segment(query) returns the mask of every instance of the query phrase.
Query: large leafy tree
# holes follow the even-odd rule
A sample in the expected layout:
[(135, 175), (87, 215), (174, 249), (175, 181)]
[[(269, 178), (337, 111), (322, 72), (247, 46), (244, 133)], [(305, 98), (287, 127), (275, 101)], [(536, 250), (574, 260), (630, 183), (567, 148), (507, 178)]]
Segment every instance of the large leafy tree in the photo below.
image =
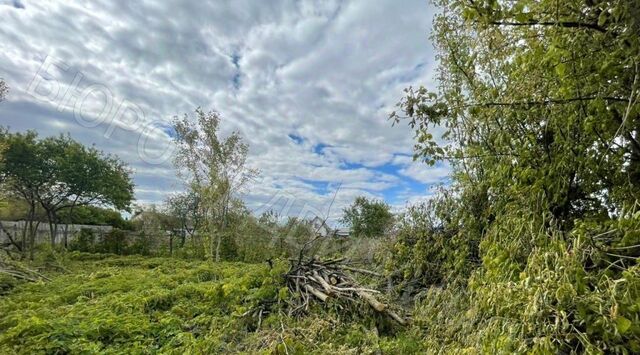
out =
[(62, 135), (57, 137), (50, 137), (39, 142), (42, 146), (47, 166), (46, 168), (50, 173), (45, 189), (38, 194), (38, 200), (47, 214), (51, 231), (52, 244), (54, 244), (57, 231), (58, 215), (61, 210), (68, 209), (72, 210), (77, 206), (97, 205), (113, 207), (119, 210), (128, 210), (133, 196), (133, 185), (131, 181), (130, 172), (124, 163), (117, 158), (103, 153), (92, 147), (87, 147), (73, 140), (68, 136)]
[[(534, 347), (539, 351), (558, 352), (637, 349), (637, 332), (631, 330), (629, 319), (638, 319), (638, 312), (626, 305), (637, 302), (638, 295), (633, 286), (638, 278), (638, 269), (632, 265), (637, 256), (637, 222), (630, 221), (628, 211), (637, 208), (640, 186), (640, 4), (637, 0), (600, 1), (596, 0), (524, 0), (508, 1), (486, 0), (437, 0), (442, 11), (436, 16), (434, 37), (440, 62), (438, 91), (409, 88), (398, 112), (391, 116), (398, 122), (404, 120), (416, 131), (415, 157), (430, 164), (447, 159), (454, 168), (454, 198), (459, 209), (445, 216), (451, 253), (463, 255), (469, 263), (458, 264), (481, 267), (471, 278), (477, 311), (488, 316), (473, 321), (490, 325), (488, 318), (514, 331), (506, 336), (496, 327), (488, 342), (494, 345), (507, 338), (518, 338), (518, 350)], [(605, 307), (604, 298), (615, 304), (616, 312), (599, 312), (596, 307)], [(555, 304), (539, 295), (556, 292)], [(620, 286), (610, 284), (610, 277), (619, 278)], [(548, 317), (565, 328), (554, 328)], [(605, 239), (593, 230), (608, 233)], [(527, 311), (536, 308), (536, 317)], [(480, 266), (469, 261), (480, 259)]]
[(32, 250), (34, 242), (36, 209), (39, 205), (45, 211), (51, 230), (51, 241), (54, 245), (59, 219), (59, 211), (66, 209), (72, 209), (76, 206), (98, 205), (113, 207), (117, 209), (127, 209), (133, 197), (133, 186), (128, 168), (117, 158), (107, 155), (93, 148), (88, 148), (66, 136), (52, 137), (39, 140), (35, 132), (19, 133), (10, 133), (4, 129), (2, 133), (2, 142), (6, 147), (0, 177), (5, 187), (10, 194), (27, 202), (29, 209), (27, 218)]
[(369, 238), (380, 237), (391, 227), (394, 218), (389, 206), (383, 201), (373, 199), (369, 199), (363, 196), (358, 196), (351, 205), (343, 210), (343, 215), (341, 222), (350, 227), (352, 236)]
[(0, 131), (0, 142), (4, 147), (2, 164), (0, 168), (0, 182), (5, 193), (10, 197), (24, 200), (27, 205), (27, 215), (19, 248), (24, 256), (29, 246), (31, 251), (31, 258), (33, 258), (34, 240), (37, 228), (40, 221), (36, 221), (36, 217), (38, 205), (38, 197), (44, 190), (50, 175), (47, 169), (43, 151), (37, 140), (37, 134), (31, 131), (24, 133), (10, 133), (3, 127)]
[(181, 119), (176, 119), (174, 125), (177, 148), (175, 163), (191, 191), (197, 196), (200, 213), (204, 218), (202, 223), (209, 235), (208, 251), (212, 260), (219, 261), (223, 234), (228, 232), (229, 220), (233, 206), (239, 204), (238, 195), (251, 179), (257, 175), (258, 171), (247, 166), (248, 145), (244, 142), (239, 132), (235, 131), (226, 137), (222, 137), (219, 132), (221, 119), (220, 115), (215, 111), (205, 112), (199, 108), (195, 111), (195, 120), (186, 115)]
[[(573, 218), (586, 215), (602, 215), (619, 212), (623, 206), (634, 202), (640, 192), (640, 120), (639, 115), (640, 69), (639, 10), (637, 1), (598, 2), (594, 1), (446, 1), (439, 2), (445, 11), (436, 20), (435, 38), (439, 47), (441, 91), (437, 95), (423, 88), (409, 89), (400, 107), (417, 134), (417, 157), (431, 163), (440, 160), (451, 160), (471, 184), (492, 186), (486, 197), (494, 202), (494, 209), (503, 209), (515, 203), (529, 205), (533, 196), (541, 202), (534, 206), (549, 212), (554, 221), (569, 227)], [(429, 127), (445, 128), (442, 137), (433, 136)], [(399, 120), (403, 115), (393, 114)]]

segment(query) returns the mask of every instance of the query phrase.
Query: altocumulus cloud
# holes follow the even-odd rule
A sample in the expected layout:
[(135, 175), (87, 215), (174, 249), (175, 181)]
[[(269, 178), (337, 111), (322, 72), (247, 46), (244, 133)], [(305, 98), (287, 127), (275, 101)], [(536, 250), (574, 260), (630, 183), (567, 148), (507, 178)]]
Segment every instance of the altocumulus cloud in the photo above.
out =
[(75, 139), (121, 157), (135, 170), (136, 196), (141, 203), (159, 203), (169, 192), (182, 190), (169, 159), (161, 160), (171, 143), (170, 119), (200, 107), (219, 111), (224, 116), (223, 133), (239, 130), (251, 146), (249, 163), (263, 172), (243, 197), (254, 211), (267, 208), (284, 209), (286, 214), (295, 215), (310, 204), (312, 211), (325, 211), (336, 189), (340, 187), (331, 213), (335, 215), (358, 194), (385, 199), (395, 206), (428, 194), (431, 185), (447, 181), (448, 166), (429, 167), (411, 162), (412, 134), (405, 126), (392, 128), (387, 118), (407, 85), (432, 85), (435, 56), (427, 39), (433, 11), (424, 0), (297, 1), (219, 1), (213, 2), (159, 1), (0, 1), (0, 74), (12, 88), (9, 98), (0, 105), (0, 123), (14, 130), (35, 129), (43, 136), (69, 132)]

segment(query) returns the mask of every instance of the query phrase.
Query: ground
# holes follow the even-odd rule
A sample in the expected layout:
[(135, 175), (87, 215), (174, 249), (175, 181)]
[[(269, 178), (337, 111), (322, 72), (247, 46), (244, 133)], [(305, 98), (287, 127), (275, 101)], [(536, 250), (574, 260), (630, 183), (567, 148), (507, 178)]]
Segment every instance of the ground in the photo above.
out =
[(281, 275), (287, 266), (280, 263), (271, 270), (267, 264), (215, 263), (164, 258), (125, 257), (82, 254), (75, 253), (66, 257), (61, 270), (49, 274), (51, 282), (17, 284), (0, 297), (0, 354), (124, 353), (128, 354), (241, 353), (289, 354), (302, 353), (410, 353), (419, 351), (419, 346), (410, 336), (411, 332), (385, 323), (365, 309), (348, 313), (337, 304), (311, 309), (306, 316), (290, 318), (275, 305), (272, 314), (260, 320), (242, 315), (263, 300), (280, 300), (283, 304), (289, 294), (281, 286)]

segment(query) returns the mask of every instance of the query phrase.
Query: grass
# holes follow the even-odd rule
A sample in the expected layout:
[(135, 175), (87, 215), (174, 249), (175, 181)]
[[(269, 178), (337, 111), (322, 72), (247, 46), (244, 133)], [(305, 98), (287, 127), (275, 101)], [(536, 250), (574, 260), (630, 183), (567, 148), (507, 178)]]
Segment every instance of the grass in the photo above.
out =
[(73, 260), (65, 262), (66, 272), (52, 275), (52, 282), (18, 284), (0, 299), (0, 354), (87, 354), (100, 353), (113, 354), (260, 353), (270, 354), (335, 353), (372, 353), (379, 349), (404, 353), (417, 352), (419, 347), (410, 334), (397, 334), (394, 328), (366, 311), (351, 313), (340, 311), (337, 304), (310, 310), (310, 316), (293, 319), (275, 311), (261, 321), (259, 330), (255, 319), (248, 319), (242, 315), (262, 300), (284, 298), (288, 295), (280, 289), (280, 275), (287, 266), (279, 264), (271, 270), (266, 264), (216, 263), (160, 258), (91, 256), (76, 254)]

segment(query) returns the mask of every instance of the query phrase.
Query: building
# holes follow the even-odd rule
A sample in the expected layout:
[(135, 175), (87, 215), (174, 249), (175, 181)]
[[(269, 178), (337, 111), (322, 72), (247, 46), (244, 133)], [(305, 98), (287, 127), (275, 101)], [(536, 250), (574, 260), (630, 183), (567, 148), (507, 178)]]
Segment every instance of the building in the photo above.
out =
[(337, 230), (336, 228), (333, 234), (335, 237), (349, 237), (351, 233), (350, 234), (350, 229), (344, 228), (338, 228)]
[(343, 228), (333, 229), (326, 224), (325, 220), (321, 219), (322, 218), (316, 216), (309, 222), (311, 227), (316, 233), (318, 235), (322, 237), (326, 237), (330, 236), (335, 237), (349, 237), (350, 233), (350, 229)]

